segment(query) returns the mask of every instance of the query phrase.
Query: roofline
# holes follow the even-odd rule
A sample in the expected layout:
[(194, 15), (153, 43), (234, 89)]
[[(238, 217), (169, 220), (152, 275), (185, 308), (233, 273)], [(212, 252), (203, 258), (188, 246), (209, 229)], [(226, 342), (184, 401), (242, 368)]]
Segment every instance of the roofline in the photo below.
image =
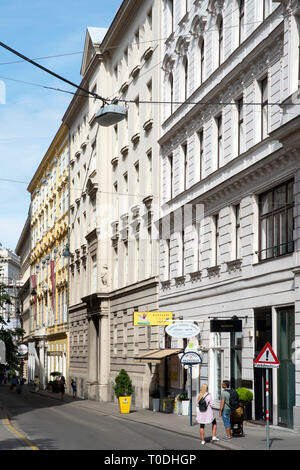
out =
[(23, 239), (24, 241), (28, 232), (30, 236), (30, 209), (29, 209), (27, 218), (22, 230), (21, 234), (18, 241), (15, 249), (15, 253), (19, 256), (19, 250), (20, 250), (23, 243)]
[(116, 34), (118, 34), (122, 31), (122, 27), (127, 25), (127, 18), (133, 8), (136, 6), (139, 8), (141, 6), (141, 2), (138, 0), (123, 0), (123, 1), (116, 13), (114, 18), (108, 30), (101, 43), (100, 48), (102, 52), (105, 52), (107, 47), (111, 44)]
[(52, 140), (50, 145), (38, 167), (34, 175), (27, 188), (28, 192), (32, 193), (36, 186), (37, 186), (39, 178), (41, 177), (42, 173), (44, 170), (45, 165), (51, 155), (52, 152), (55, 152), (57, 144), (64, 142), (62, 141), (67, 137), (68, 133), (68, 129), (66, 125), (62, 123), (59, 128), (57, 132)]

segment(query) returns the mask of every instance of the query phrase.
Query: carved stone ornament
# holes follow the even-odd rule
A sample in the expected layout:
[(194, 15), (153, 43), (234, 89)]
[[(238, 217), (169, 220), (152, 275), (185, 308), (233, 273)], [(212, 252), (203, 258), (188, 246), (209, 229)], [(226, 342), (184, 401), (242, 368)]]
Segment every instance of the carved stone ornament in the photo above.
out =
[(192, 22), (190, 32), (195, 38), (202, 36), (204, 33), (207, 22), (207, 17), (203, 15), (202, 16), (196, 15)]
[(182, 56), (186, 55), (187, 52), (189, 47), (190, 41), (190, 39), (191, 38), (187, 37), (180, 36), (176, 44), (175, 51), (179, 56)]
[(101, 276), (101, 281), (103, 285), (103, 286), (107, 286), (108, 282), (108, 267), (107, 265), (103, 265)]
[(166, 54), (163, 61), (162, 65), (162, 69), (166, 72), (168, 73), (172, 72), (173, 69), (175, 64), (175, 57), (174, 55)]
[(275, 4), (276, 3), (280, 3), (283, 7), (284, 11), (284, 16), (296, 15), (300, 15), (300, 0), (273, 0)]
[(209, 0), (207, 10), (210, 14), (214, 15), (214, 16), (219, 14), (223, 12), (222, 11), (224, 4), (224, 0)]

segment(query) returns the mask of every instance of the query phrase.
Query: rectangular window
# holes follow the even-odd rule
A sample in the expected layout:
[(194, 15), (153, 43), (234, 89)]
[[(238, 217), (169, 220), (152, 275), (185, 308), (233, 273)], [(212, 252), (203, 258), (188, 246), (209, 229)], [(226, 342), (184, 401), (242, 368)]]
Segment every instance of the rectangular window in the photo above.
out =
[(169, 34), (168, 35), (172, 34), (174, 31), (174, 7), (173, 0), (167, 0), (168, 20), (169, 18), (168, 24), (171, 25), (171, 30), (169, 30)]
[(124, 179), (124, 192), (128, 193), (128, 173), (126, 173), (128, 172), (124, 173), (123, 177)]
[(148, 184), (148, 194), (151, 195), (152, 193), (152, 150), (149, 150), (147, 153), (148, 172), (148, 178), (147, 176)]
[(170, 239), (167, 239), (166, 242), (167, 260), (167, 279), (170, 280), (171, 278), (171, 252), (170, 243)]
[(203, 135), (203, 131), (202, 129), (199, 133), (198, 131), (199, 152), (199, 180), (201, 181), (203, 177), (203, 162), (204, 152)]
[(241, 44), (244, 39), (245, 21), (245, 4), (244, 0), (240, 0), (239, 11), (239, 44)]
[(134, 164), (135, 172), (135, 186), (136, 186), (135, 188), (138, 192), (139, 186), (139, 162), (137, 162)]
[(238, 119), (238, 155), (239, 155), (244, 152), (244, 119), (243, 110), (244, 112), (243, 103), (243, 97), (236, 102), (237, 103)]
[(235, 226), (235, 241), (234, 258), (236, 259), (240, 259), (241, 255), (241, 251), (240, 234), (240, 204), (239, 204), (235, 206), (234, 206)]
[(169, 167), (170, 183), (170, 190), (169, 195), (171, 200), (173, 197), (173, 155), (170, 155), (168, 158)]
[(184, 228), (181, 233), (181, 243), (182, 251), (181, 260), (182, 264), (181, 269), (181, 275), (183, 276), (185, 273), (185, 233)]
[(293, 252), (294, 248), (293, 234), (294, 224), (293, 210), (294, 204), (293, 181), (289, 181), (259, 196), (260, 237), (260, 242), (259, 259), (262, 260), (273, 258)]
[(219, 215), (215, 215), (213, 218), (214, 228), (214, 259), (213, 257), (214, 266), (218, 266), (219, 264), (220, 259), (219, 258)]
[(221, 115), (216, 118), (217, 130), (217, 169), (219, 169), (222, 161), (223, 153), (222, 134), (223, 129), (222, 124), (222, 115)]
[(124, 255), (123, 259), (124, 265), (124, 280), (123, 284), (126, 285), (128, 281), (128, 242), (126, 241), (124, 241)]
[(184, 182), (183, 188), (184, 192), (187, 188), (188, 186), (188, 168), (187, 149), (187, 143), (186, 143), (182, 145), (183, 163), (184, 167), (183, 168), (183, 184)]
[(261, 100), (261, 140), (265, 139), (268, 135), (268, 78), (266, 77), (265, 79), (261, 80), (260, 84)]
[(265, 20), (270, 13), (270, 0), (262, 0), (263, 6), (263, 20)]

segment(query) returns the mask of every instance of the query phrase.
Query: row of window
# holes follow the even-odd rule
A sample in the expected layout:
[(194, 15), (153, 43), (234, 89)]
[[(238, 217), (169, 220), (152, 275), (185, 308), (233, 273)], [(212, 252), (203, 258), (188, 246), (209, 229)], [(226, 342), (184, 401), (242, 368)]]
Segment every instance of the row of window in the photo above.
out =
[[(234, 114), (233, 123), (231, 127), (232, 149), (232, 153), (238, 156), (246, 150), (245, 141), (245, 126), (243, 96), (241, 97), (232, 104), (232, 113)], [(261, 105), (259, 112), (255, 116), (255, 120), (260, 122), (259, 134), (257, 137), (261, 140), (265, 139), (268, 135), (268, 78), (266, 77), (258, 82), (261, 97), (260, 98)], [(218, 170), (224, 163), (223, 124), (223, 115), (220, 114), (214, 118), (213, 125), (214, 129), (210, 137), (216, 141), (214, 146), (216, 150), (214, 153), (216, 161), (212, 165), (214, 170)], [(204, 171), (205, 157), (205, 151), (206, 145), (204, 145), (205, 131), (203, 128), (197, 132), (198, 151), (197, 149), (198, 161), (196, 165), (197, 169), (194, 173), (194, 183), (202, 179), (206, 176)], [(189, 159), (188, 154), (188, 145), (186, 141), (181, 147), (181, 153), (183, 161), (182, 192), (188, 188), (188, 163)], [(174, 187), (174, 176), (173, 153), (168, 158), (169, 190), (168, 198), (171, 199), (175, 196)]]
[[(289, 181), (258, 196), (259, 216), (258, 227), (259, 225), (259, 241), (258, 260), (263, 261), (285, 255), (294, 251), (294, 244), (293, 235), (294, 223), (293, 210), (294, 204), (293, 181)], [(242, 257), (241, 246), (241, 236), (242, 234), (240, 212), (240, 203), (232, 207), (232, 214), (233, 218), (232, 223), (231, 237), (232, 249), (232, 259), (237, 260)], [(211, 217), (210, 223), (211, 229), (211, 266), (219, 266), (221, 263), (220, 246), (220, 214), (216, 214)], [(178, 232), (175, 227), (173, 233), (177, 233), (180, 239), (179, 246), (179, 257), (176, 261), (180, 263), (177, 275), (186, 275), (186, 257), (187, 253), (186, 240), (186, 228), (182, 219), (181, 227)], [(194, 246), (193, 250), (194, 264), (194, 271), (199, 271), (201, 267), (202, 242), (200, 234), (200, 224), (193, 220), (193, 236)], [(170, 240), (171, 236), (166, 242), (166, 255), (167, 279), (171, 279), (172, 275), (171, 270), (172, 266), (171, 253), (172, 249)]]
[[(205, 36), (201, 36), (198, 42), (198, 47), (193, 52), (193, 57), (191, 61), (194, 67), (195, 73), (195, 89), (202, 84), (207, 77), (205, 76), (206, 44)], [(186, 101), (194, 90), (189, 89), (189, 81), (190, 69), (189, 58), (185, 52), (178, 68), (180, 87), (179, 101)], [(214, 38), (215, 43), (211, 49), (218, 52), (213, 56), (218, 58), (214, 61), (214, 69), (220, 66), (224, 60), (224, 33), (223, 18), (219, 15), (216, 21), (217, 34)], [(237, 9), (239, 13), (239, 25), (238, 46), (245, 38), (245, 0), (241, 0), (237, 1)], [(171, 115), (174, 111), (174, 77), (171, 71), (166, 84), (167, 101), (171, 102), (167, 110), (167, 115)], [(263, 2), (263, 20), (270, 12), (270, 8), (269, 1), (265, 0)]]
[(40, 189), (36, 191), (36, 195), (33, 197), (31, 206), (32, 214), (33, 215), (38, 211), (40, 206), (43, 204), (46, 198), (55, 186), (58, 177), (59, 178), (64, 174), (67, 169), (68, 165), (68, 156), (67, 152), (68, 152), (67, 148), (66, 148), (59, 159), (57, 163), (53, 166), (52, 170), (47, 172), (45, 178), (42, 179), (42, 183)]

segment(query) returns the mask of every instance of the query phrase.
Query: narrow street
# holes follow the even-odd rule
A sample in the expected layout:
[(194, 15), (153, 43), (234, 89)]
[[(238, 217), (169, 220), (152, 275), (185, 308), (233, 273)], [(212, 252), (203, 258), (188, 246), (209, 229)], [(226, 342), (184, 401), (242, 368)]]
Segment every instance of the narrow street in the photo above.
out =
[[(11, 423), (14, 429), (27, 438), (33, 446), (36, 446), (38, 450), (140, 450), (144, 449), (151, 450), (189, 450), (212, 449), (212, 445), (201, 446), (199, 440), (152, 427), (148, 425), (128, 421), (83, 408), (84, 401), (78, 401), (71, 403), (66, 403), (26, 391), (20, 396), (14, 391), (10, 391), (8, 386), (0, 386), (0, 409), (5, 408), (8, 412)], [(25, 442), (20, 439), (18, 444), (13, 433), (5, 448), (5, 442), (1, 442), (1, 450), (22, 449), (26, 448)]]

